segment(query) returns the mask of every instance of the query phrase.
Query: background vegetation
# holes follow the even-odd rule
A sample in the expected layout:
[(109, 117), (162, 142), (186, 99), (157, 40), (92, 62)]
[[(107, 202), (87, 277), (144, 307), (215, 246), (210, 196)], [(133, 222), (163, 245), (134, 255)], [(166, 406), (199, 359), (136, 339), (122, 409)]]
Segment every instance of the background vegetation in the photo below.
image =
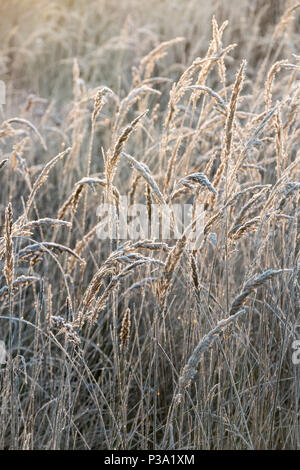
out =
[[(5, 342), (9, 359), (0, 368), (0, 448), (17, 449), (299, 449), (299, 367), (292, 362), (292, 342), (298, 337), (294, 327), (299, 321), (299, 191), (300, 187), (299, 146), (300, 127), (299, 108), (299, 5), (293, 1), (111, 0), (0, 0), (0, 78), (6, 83), (6, 103), (1, 109), (0, 148), (0, 219), (3, 233), (0, 242), (0, 339)], [(101, 241), (97, 237), (97, 206), (104, 201), (115, 204), (115, 218), (119, 217), (119, 195), (128, 195), (131, 202), (145, 203), (150, 211), (152, 202), (205, 203), (205, 229), (200, 248), (193, 252), (186, 249), (186, 240)]]

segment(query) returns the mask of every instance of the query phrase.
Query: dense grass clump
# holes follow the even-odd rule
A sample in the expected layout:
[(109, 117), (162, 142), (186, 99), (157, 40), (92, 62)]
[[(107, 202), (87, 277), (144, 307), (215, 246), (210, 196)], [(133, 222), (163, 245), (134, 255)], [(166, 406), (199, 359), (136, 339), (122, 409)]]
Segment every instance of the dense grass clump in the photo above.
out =
[[(197, 1), (77, 0), (24, 2), (3, 0), (0, 6), (1, 39), (0, 74), (6, 85), (6, 104), (1, 107), (0, 148), (0, 215), (2, 230), (0, 241), (0, 338), (8, 354), (0, 369), (0, 449), (299, 449), (299, 367), (293, 358), (300, 304), (300, 234), (299, 194), (300, 186), (299, 113), (300, 81), (299, 20), (300, 4), (292, 1)], [(146, 236), (127, 240), (122, 238), (124, 195), (131, 205), (144, 204), (150, 221), (154, 207), (191, 204), (194, 218), (198, 202), (204, 206), (203, 231), (196, 249), (190, 249), (187, 233), (166, 238)], [(105, 240), (99, 238), (100, 217), (97, 206), (110, 203), (109, 231), (117, 230), (116, 237)]]

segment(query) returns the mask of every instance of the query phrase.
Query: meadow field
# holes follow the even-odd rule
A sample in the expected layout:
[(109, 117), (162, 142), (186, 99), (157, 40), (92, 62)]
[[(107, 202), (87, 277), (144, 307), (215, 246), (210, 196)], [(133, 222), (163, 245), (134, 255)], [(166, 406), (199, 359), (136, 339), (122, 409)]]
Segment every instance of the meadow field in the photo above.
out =
[[(49, 450), (74, 449), (179, 450), (300, 449), (300, 211), (300, 2), (285, 0), (0, 0), (0, 225), (0, 449)], [(169, 209), (170, 233), (143, 230), (135, 217), (140, 209), (148, 228), (154, 226), (153, 213)], [(191, 208), (191, 224), (176, 236), (175, 206)], [(198, 223), (198, 207), (202, 207), (201, 226), (195, 246), (190, 244), (191, 233)], [(128, 222), (138, 235), (125, 231)], [(156, 222), (166, 228), (161, 215)], [(128, 217), (122, 204), (126, 197)], [(101, 235), (105, 225), (108, 237)]]

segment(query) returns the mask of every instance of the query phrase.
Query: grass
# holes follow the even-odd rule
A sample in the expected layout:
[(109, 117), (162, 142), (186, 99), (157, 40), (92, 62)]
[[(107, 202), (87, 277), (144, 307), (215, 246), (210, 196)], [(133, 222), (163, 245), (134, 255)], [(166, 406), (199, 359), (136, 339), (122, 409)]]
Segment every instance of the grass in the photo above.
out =
[[(292, 343), (297, 337), (295, 326), (299, 323), (300, 179), (299, 126), (299, 4), (292, 1), (211, 2), (181, 1), (168, 2), (106, 1), (19, 1), (1, 1), (1, 79), (6, 83), (6, 103), (1, 110), (0, 147), (0, 215), (2, 230), (0, 241), (0, 340), (5, 342), (8, 361), (0, 366), (0, 449), (299, 449), (299, 366), (292, 362)], [(121, 196), (127, 196), (131, 204), (145, 204), (150, 219), (154, 204), (193, 204), (194, 216), (198, 201), (205, 206), (204, 231), (197, 250), (188, 249), (187, 233), (177, 239), (99, 240), (97, 206), (106, 202), (113, 205), (109, 230), (123, 226)]]

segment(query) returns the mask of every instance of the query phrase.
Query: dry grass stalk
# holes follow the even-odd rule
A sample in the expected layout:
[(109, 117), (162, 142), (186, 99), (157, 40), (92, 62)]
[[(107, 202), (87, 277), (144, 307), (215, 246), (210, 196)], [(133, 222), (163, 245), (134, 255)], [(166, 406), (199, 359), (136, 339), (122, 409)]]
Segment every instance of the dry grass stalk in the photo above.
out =
[(265, 111), (268, 112), (271, 106), (272, 96), (272, 87), (275, 76), (284, 64), (288, 63), (287, 62), (286, 60), (282, 60), (275, 63), (274, 63), (269, 72), (266, 80), (265, 87)]
[(80, 185), (75, 187), (72, 193), (59, 210), (57, 216), (59, 220), (60, 220), (65, 217), (66, 213), (70, 209), (73, 215), (76, 211), (80, 198), (83, 189), (83, 185)]
[(147, 165), (141, 162), (139, 162), (134, 158), (130, 155), (124, 152), (121, 152), (121, 155), (128, 160), (132, 167), (136, 169), (146, 181), (151, 188), (154, 196), (160, 204), (165, 204), (165, 201), (163, 196), (149, 169)]
[(13, 217), (12, 206), (10, 202), (6, 208), (5, 215), (4, 237), (5, 241), (5, 255), (4, 274), (8, 288), (11, 289), (12, 287), (14, 276), (14, 261), (13, 244), (12, 233)]
[(96, 296), (105, 279), (105, 275), (109, 274), (109, 273), (113, 272), (113, 268), (111, 267), (104, 266), (99, 269), (94, 275), (88, 287), (87, 288), (83, 297), (82, 303), (83, 307), (82, 308), (84, 313), (87, 309), (92, 303), (96, 298)]
[[(40, 281), (40, 278), (35, 276), (21, 276), (17, 278), (12, 282), (12, 287), (15, 292), (20, 286), (24, 287), (28, 285), (33, 282), (37, 282)], [(0, 298), (4, 297), (9, 294), (9, 289), (8, 285), (4, 286), (0, 289)]]
[(52, 250), (57, 251), (61, 253), (67, 253), (73, 256), (83, 265), (85, 264), (85, 260), (81, 258), (74, 251), (67, 247), (60, 244), (55, 243), (51, 242), (41, 242), (37, 243), (27, 246), (18, 252), (18, 261), (30, 259), (34, 260), (42, 254)]
[(47, 179), (49, 174), (49, 173), (56, 163), (71, 151), (71, 150), (70, 146), (69, 148), (59, 154), (47, 163), (42, 171), (36, 180), (33, 186), (26, 205), (26, 214), (28, 215), (29, 210), (33, 202), (37, 192)]
[(94, 101), (94, 107), (92, 115), (92, 122), (96, 122), (95, 121), (101, 110), (104, 104), (105, 103), (104, 98), (107, 93), (113, 93), (110, 89), (106, 87), (102, 87), (102, 88), (98, 90)]
[(58, 219), (46, 218), (45, 218), (37, 220), (31, 221), (22, 226), (22, 230), (24, 230), (24, 231), (33, 229), (37, 227), (40, 227), (44, 225), (51, 226), (67, 226), (65, 227), (71, 228), (71, 223), (63, 220)]
[(35, 133), (39, 140), (45, 151), (47, 150), (47, 147), (45, 142), (43, 138), (35, 126), (29, 121), (25, 119), (15, 117), (17, 118), (12, 118), (6, 121), (6, 122), (9, 126), (14, 123), (21, 124), (22, 124), (28, 127)]
[(300, 3), (298, 3), (293, 6), (287, 9), (282, 16), (281, 20), (280, 21), (276, 27), (273, 34), (271, 42), (275, 41), (293, 18), (293, 14), (299, 7), (300, 9)]
[(147, 111), (142, 113), (129, 124), (123, 131), (119, 137), (111, 154), (112, 155), (108, 154), (106, 165), (106, 180), (108, 185), (110, 185), (113, 179), (118, 161), (125, 143), (137, 125), (140, 120), (146, 115)]
[(190, 256), (191, 273), (192, 275), (193, 284), (196, 295), (197, 300), (199, 300), (200, 292), (200, 286), (201, 288), (200, 281), (200, 275), (195, 255), (192, 253)]
[(177, 400), (181, 400), (180, 399), (185, 388), (189, 387), (192, 381), (197, 373), (197, 367), (199, 363), (201, 357), (211, 346), (213, 342), (222, 331), (227, 327), (236, 321), (240, 316), (246, 312), (246, 310), (240, 310), (239, 312), (233, 313), (227, 318), (219, 321), (215, 328), (208, 332), (197, 345), (189, 359), (187, 363), (184, 367), (179, 379), (178, 385), (179, 385)]
[(224, 100), (219, 96), (220, 95), (210, 88), (206, 86), (195, 85), (191, 85), (187, 87), (182, 88), (184, 89), (182, 90), (195, 90), (202, 91), (207, 94), (214, 98), (223, 111), (227, 112), (227, 108)]
[[(87, 232), (81, 240), (77, 241), (76, 245), (74, 249), (74, 253), (76, 253), (80, 257), (84, 249), (88, 246), (89, 242), (93, 239), (96, 233), (98, 226), (99, 225), (95, 225), (88, 233)], [(77, 261), (72, 255), (69, 259), (68, 264), (68, 272), (71, 272), (74, 267), (74, 266)]]
[[(243, 205), (234, 221), (233, 226), (231, 230), (234, 231), (234, 227), (236, 227), (242, 224), (245, 217), (245, 215), (249, 210), (249, 209), (257, 204), (258, 201), (264, 193), (268, 188), (269, 187), (264, 187), (256, 194), (255, 194)], [(234, 199), (240, 195), (238, 192), (237, 195), (235, 195)], [(231, 199), (231, 202), (233, 202), (233, 199)]]
[(242, 236), (246, 235), (248, 232), (256, 230), (256, 226), (260, 223), (261, 219), (260, 217), (255, 217), (255, 218), (248, 220), (242, 224), (237, 225), (228, 233), (228, 237), (233, 240), (235, 241), (239, 240)]
[(156, 64), (158, 60), (165, 56), (167, 52), (167, 49), (171, 46), (185, 41), (186, 38), (180, 37), (167, 41), (161, 43), (147, 55), (141, 60), (139, 68), (139, 76), (144, 78), (144, 80), (150, 77)]
[(263, 285), (269, 280), (274, 278), (274, 277), (284, 273), (287, 273), (293, 271), (290, 269), (282, 269), (278, 270), (268, 269), (260, 275), (255, 278), (250, 278), (244, 285), (243, 291), (235, 298), (231, 305), (230, 311), (230, 315), (234, 315), (241, 307), (250, 293)]
[(72, 324), (68, 322), (63, 318), (59, 316), (57, 316), (51, 315), (50, 319), (51, 323), (52, 326), (58, 328), (59, 330), (56, 335), (64, 334), (67, 340), (74, 344), (76, 346), (80, 344), (80, 339)]
[(131, 322), (130, 315), (130, 310), (131, 309), (127, 308), (123, 316), (120, 334), (120, 341), (121, 343), (120, 348), (121, 352), (124, 352), (128, 346), (129, 339), (130, 333)]
[(114, 127), (113, 133), (112, 135), (114, 140), (117, 140), (117, 134), (127, 114), (133, 105), (144, 95), (148, 93), (154, 94), (160, 96), (161, 92), (152, 88), (148, 87), (144, 85), (138, 88), (133, 89), (128, 95), (127, 97), (123, 99), (120, 105), (119, 111), (116, 117)]
[(193, 185), (194, 184), (199, 185), (203, 187), (207, 187), (214, 195), (218, 194), (216, 190), (211, 183), (205, 174), (201, 173), (193, 173), (195, 174), (191, 174), (180, 180), (179, 179), (179, 183), (184, 185), (190, 188), (190, 190)]
[[(97, 320), (97, 317), (105, 308), (113, 291), (117, 288), (122, 280), (132, 275), (135, 268), (141, 267), (149, 264), (164, 265), (161, 261), (150, 258), (140, 257), (141, 258), (129, 264), (124, 268), (115, 276), (111, 279), (107, 287), (97, 300), (96, 296), (104, 281), (104, 275), (113, 271), (113, 268), (108, 268), (104, 266), (97, 272), (90, 284), (83, 298), (83, 305), (78, 317), (73, 324), (75, 327), (82, 327), (86, 321), (92, 324)], [(95, 303), (94, 307), (89, 311), (86, 310), (91, 306), (94, 301)]]
[(277, 166), (276, 164), (277, 179), (279, 179), (283, 169), (285, 168), (286, 161), (286, 157), (284, 147), (284, 139), (282, 122), (280, 114), (280, 110), (279, 112), (278, 110), (275, 116), (275, 123), (274, 123), (276, 134), (276, 150)]
[(243, 61), (239, 70), (237, 74), (229, 104), (225, 126), (225, 144), (224, 153), (222, 158), (226, 165), (230, 157), (231, 151), (232, 140), (234, 121), (238, 98), (241, 91), (243, 85), (244, 75), (244, 70), (246, 65), (246, 61)]
[(167, 300), (167, 295), (170, 288), (173, 275), (178, 265), (186, 244), (187, 240), (186, 235), (183, 235), (177, 242), (173, 249), (169, 253), (165, 263), (165, 268), (161, 275), (161, 278), (158, 285), (158, 294), (164, 305), (166, 304)]
[(3, 159), (0, 163), (0, 171), (3, 167), (4, 166), (5, 166), (8, 161), (8, 159)]

